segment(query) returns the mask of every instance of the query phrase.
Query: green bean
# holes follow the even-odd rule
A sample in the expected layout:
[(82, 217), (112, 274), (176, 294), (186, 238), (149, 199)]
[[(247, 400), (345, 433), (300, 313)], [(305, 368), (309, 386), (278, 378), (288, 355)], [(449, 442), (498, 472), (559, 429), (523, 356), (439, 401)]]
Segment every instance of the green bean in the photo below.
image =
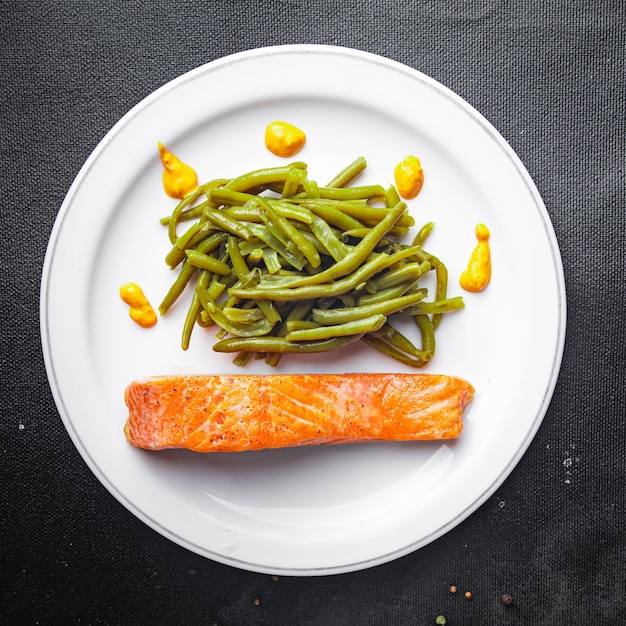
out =
[(227, 241), (226, 248), (233, 270), (239, 281), (243, 284), (247, 282), (250, 272), (250, 271), (242, 255), (236, 239), (234, 236), (229, 236)]
[[(358, 239), (362, 239), (369, 234), (372, 229), (371, 227), (361, 227), (363, 228), (358, 228), (347, 230), (342, 233), (341, 240), (346, 241), (351, 238)], [(408, 230), (406, 227), (401, 227), (395, 226), (388, 231), (385, 237), (379, 243), (379, 245), (390, 245), (394, 239), (395, 240), (397, 235), (407, 234)]]
[(200, 269), (202, 269), (224, 276), (226, 276), (230, 273), (231, 269), (228, 265), (211, 256), (195, 250), (187, 250), (185, 253), (189, 264)]
[(362, 223), (346, 214), (338, 208), (330, 203), (306, 200), (299, 205), (302, 206), (331, 225), (336, 227), (343, 231), (352, 229), (365, 227)]
[(306, 170), (306, 164), (300, 162), (296, 162), (289, 165), (272, 168), (265, 168), (249, 172), (233, 179), (228, 183), (224, 187), (230, 190), (246, 192), (252, 190), (256, 187), (263, 187), (269, 184), (276, 183), (284, 183), (288, 175), (294, 168), (299, 169)]
[(271, 248), (267, 247), (262, 250), (262, 257), (264, 262), (267, 269), (270, 274), (276, 274), (280, 271), (281, 267), (280, 261), (277, 252)]
[(160, 314), (163, 315), (167, 312), (180, 296), (184, 290), (191, 278), (198, 269), (184, 261), (176, 279), (166, 294), (158, 308)]
[[(364, 306), (396, 298), (403, 295), (412, 289), (417, 285), (417, 281), (400, 284), (383, 290), (365, 294), (359, 297), (357, 304), (359, 306)], [(421, 289), (420, 291), (425, 298), (427, 294), (426, 289)]]
[(373, 199), (378, 198), (385, 198), (385, 189), (380, 185), (367, 185), (358, 187), (344, 187), (340, 188), (328, 187), (319, 187), (320, 198), (324, 199), (341, 200)]
[[(287, 263), (297, 270), (301, 271), (306, 264), (305, 259), (296, 255), (279, 241), (265, 225), (248, 224), (248, 227), (251, 231), (256, 239), (260, 240), (272, 249), (276, 251)], [(255, 247), (259, 244), (256, 242)]]
[[(217, 189), (211, 192), (211, 198), (217, 203), (225, 207), (222, 211), (226, 214), (241, 221), (260, 221), (260, 217), (262, 209), (258, 202), (259, 196), (242, 192), (237, 192), (227, 189)], [(308, 210), (294, 203), (268, 197), (263, 199), (265, 203), (270, 203), (276, 212), (283, 217), (308, 224), (313, 221), (314, 215)]]
[(364, 335), (361, 339), (361, 341), (383, 354), (412, 367), (423, 367), (428, 364), (429, 360), (423, 360), (412, 356), (398, 349), (394, 346), (373, 335)]
[[(274, 335), (279, 338), (284, 338), (289, 331), (288, 325), (298, 321), (304, 321), (308, 316), (314, 303), (310, 301), (299, 301), (294, 304), (287, 314), (284, 322), (273, 329)], [(281, 352), (272, 351), (265, 354), (265, 360), (266, 364), (272, 367), (276, 367), (281, 359)]]
[(282, 197), (286, 198), (290, 197), (294, 195), (298, 192), (300, 186), (302, 185), (303, 179), (306, 175), (306, 171), (294, 169), (290, 171), (285, 180), (282, 191)]
[(346, 256), (347, 252), (345, 245), (343, 244), (335, 234), (332, 228), (323, 220), (316, 216), (311, 223), (311, 230), (319, 242), (335, 261), (340, 261)]
[(341, 348), (360, 339), (360, 335), (349, 336), (315, 341), (292, 342), (280, 337), (257, 337), (253, 338), (237, 337), (228, 338), (218, 342), (213, 347), (214, 351), (227, 353), (245, 351), (268, 353), (315, 353), (332, 351)]
[(261, 216), (261, 210), (259, 206), (250, 202), (240, 205), (228, 205), (222, 206), (219, 210), (225, 215), (230, 218), (240, 222), (245, 222), (262, 223)]
[(317, 328), (321, 325), (313, 320), (289, 320), (285, 322), (287, 333), (290, 333), (297, 330)]
[[(393, 207), (389, 208), (376, 207), (372, 207), (365, 203), (357, 202), (342, 202), (344, 203), (333, 202), (334, 206), (347, 215), (359, 221), (364, 225), (369, 226), (375, 225), (383, 219)], [(405, 212), (396, 222), (396, 226), (400, 226), (411, 227), (415, 225), (415, 219)], [(397, 204), (403, 202), (400, 200)]]
[(381, 276), (374, 279), (373, 280), (377, 290), (383, 290), (401, 284), (408, 282), (414, 282), (428, 272), (431, 268), (430, 263), (425, 261), (421, 263), (414, 262), (407, 263), (400, 267), (392, 269), (385, 273)]
[(432, 231), (434, 227), (434, 222), (430, 222), (426, 224), (419, 230), (412, 243), (412, 245), (417, 246), (422, 246)]
[[(415, 224), (394, 186), (366, 185), (348, 186), (366, 168), (365, 158), (359, 157), (335, 176), (324, 188), (308, 177), (305, 163), (253, 170), (235, 178), (211, 180), (175, 206), (170, 216), (160, 221), (167, 226), (172, 247), (165, 260), (171, 268), (179, 266), (178, 275), (158, 309), (163, 314), (170, 309), (199, 270), (183, 327), (181, 346), (187, 350), (194, 325), (217, 326), (215, 351), (238, 353), (233, 362), (243, 367), (252, 358), (263, 358), (268, 366), (277, 367), (283, 353), (326, 352), (359, 340), (412, 367), (421, 367), (433, 357), (435, 346), (434, 333), (443, 313), (463, 308), (463, 299), (447, 297), (447, 267), (436, 257), (422, 248), (434, 225), (430, 223), (421, 228), (410, 247), (399, 242)], [(391, 325), (389, 318), (400, 314), (413, 320), (422, 343), (420, 348)], [(427, 290), (418, 285), (422, 276), (433, 269), (436, 275), (435, 300), (426, 303)], [(178, 224), (196, 219), (179, 237), (176, 232)]]
[(420, 331), (422, 342), (422, 353), (424, 353), (424, 358), (428, 360), (433, 359), (435, 352), (435, 329), (433, 323), (427, 315), (416, 315), (414, 318), (415, 323)]
[(268, 321), (273, 326), (277, 323), (281, 322), (282, 318), (276, 307), (273, 302), (261, 300), (257, 301), (257, 305), (264, 315)]
[(177, 224), (186, 206), (187, 206), (195, 202), (197, 198), (204, 194), (204, 190), (202, 187), (198, 187), (195, 191), (189, 194), (178, 203), (171, 215), (167, 225), (168, 227), (168, 235), (172, 244), (174, 244), (178, 238), (177, 231)]
[(319, 188), (316, 182), (311, 180), (307, 177), (304, 177), (302, 181), (303, 186), (306, 197), (311, 198), (320, 198)]
[(410, 307), (406, 312), (410, 315), (438, 315), (442, 313), (463, 309), (464, 307), (464, 302), (461, 296), (454, 297), (430, 302), (420, 302)]
[(344, 187), (351, 183), (366, 167), (367, 165), (365, 158), (360, 156), (343, 169), (336, 175), (329, 182), (326, 186), (328, 188)]
[(241, 298), (247, 298), (255, 300), (270, 299), (274, 301), (285, 302), (336, 296), (342, 295), (350, 291), (366, 281), (378, 272), (401, 260), (412, 253), (411, 249), (405, 249), (390, 255), (386, 254), (377, 254), (351, 274), (332, 283), (305, 285), (300, 287), (264, 288), (262, 283), (254, 289), (232, 288), (231, 293)]
[(266, 335), (272, 330), (272, 324), (264, 316), (260, 319), (254, 322), (244, 323), (240, 323), (231, 320), (219, 309), (206, 291), (197, 289), (195, 293), (199, 303), (204, 309), (215, 323), (226, 332), (242, 337), (257, 337)]
[(160, 223), (169, 227), (172, 220), (176, 220), (176, 226), (181, 223), (190, 221), (201, 217), (204, 210), (209, 206), (213, 207), (214, 205), (208, 199), (198, 204), (196, 204), (184, 210), (173, 218), (173, 215), (163, 217), (160, 219)]
[(313, 267), (318, 267), (321, 263), (320, 255), (311, 243), (285, 218), (281, 216), (268, 204), (259, 199), (261, 205), (271, 222), (284, 233), (287, 238), (294, 243), (297, 248), (304, 256)]
[(225, 306), (222, 311), (228, 320), (232, 322), (247, 324), (261, 320), (265, 318), (263, 311), (259, 308), (241, 308), (229, 306)]
[(192, 295), (192, 299), (184, 321), (181, 342), (181, 347), (184, 351), (188, 349), (190, 342), (191, 335), (201, 308), (201, 304), (197, 295), (198, 291), (205, 289), (208, 284), (210, 276), (209, 272), (205, 270), (201, 270), (196, 285), (196, 289)]
[(276, 212), (279, 216), (309, 225), (313, 223), (315, 216), (311, 211), (296, 204), (279, 200), (275, 200), (270, 198), (263, 198), (264, 202), (270, 205)]
[(384, 315), (377, 314), (337, 324), (297, 330), (288, 333), (286, 337), (287, 341), (310, 341), (328, 339), (338, 337), (351, 336), (373, 332), (381, 328), (387, 319)]
[(434, 356), (435, 348), (435, 338), (434, 329), (428, 316), (424, 315), (418, 315), (413, 318), (420, 333), (421, 343), (421, 348), (417, 348), (412, 342), (390, 324), (386, 324), (380, 331), (376, 333), (376, 336), (390, 343), (399, 349), (421, 360), (429, 360)]
[(230, 217), (224, 213), (216, 209), (206, 209), (203, 214), (204, 217), (216, 226), (227, 232), (247, 240), (251, 239), (253, 235), (249, 229), (242, 223)]
[[(436, 264), (435, 268), (437, 284), (436, 285), (436, 292), (435, 296), (436, 300), (442, 300), (446, 299), (447, 293), (448, 274), (447, 267), (437, 259), (435, 259)], [(441, 320), (441, 313), (437, 313), (431, 318), (435, 329), (437, 328)]]
[(385, 196), (386, 206), (389, 207), (395, 206), (399, 202), (402, 200), (395, 186), (391, 185), (386, 189)]
[(189, 246), (189, 242), (201, 231), (207, 228), (207, 225), (211, 229), (213, 229), (212, 225), (201, 222), (196, 222), (189, 227), (183, 234), (179, 236), (174, 245), (174, 248), (184, 251)]
[(323, 271), (311, 276), (307, 276), (291, 281), (291, 288), (318, 284), (331, 281), (351, 273), (358, 269), (369, 256), (377, 244), (389, 228), (391, 228), (406, 209), (406, 204), (402, 202), (388, 212), (388, 213), (354, 248), (342, 259)]
[(254, 353), (250, 351), (244, 351), (239, 353), (233, 361), (233, 365), (234, 364), (239, 367), (244, 367), (247, 365), (254, 355)]
[(214, 232), (211, 225), (204, 223), (201, 227), (191, 238), (184, 247), (181, 247), (179, 239), (166, 256), (165, 261), (172, 269), (185, 259), (185, 249), (197, 249), (202, 252), (206, 253), (210, 252), (221, 245), (226, 239), (226, 234), (220, 231)]
[(401, 296), (388, 300), (361, 306), (357, 306), (323, 310), (315, 307), (312, 311), (313, 320), (323, 325), (341, 324), (358, 319), (366, 318), (375, 315), (383, 315), (387, 316), (401, 311), (412, 305), (419, 303), (424, 297), (423, 292), (417, 292), (412, 294)]
[(433, 358), (435, 351), (435, 340), (434, 329), (428, 316), (415, 316), (415, 321), (420, 333), (423, 347), (419, 349), (400, 332), (387, 323), (378, 331), (369, 335), (362, 337), (362, 341), (391, 357), (413, 367), (423, 367)]

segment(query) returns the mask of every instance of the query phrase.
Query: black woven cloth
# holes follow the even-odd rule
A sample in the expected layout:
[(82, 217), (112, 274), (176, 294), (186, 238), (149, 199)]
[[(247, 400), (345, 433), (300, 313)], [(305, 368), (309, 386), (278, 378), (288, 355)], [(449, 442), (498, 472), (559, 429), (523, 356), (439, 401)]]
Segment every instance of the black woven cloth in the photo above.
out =
[[(430, 625), (441, 615), (452, 625), (626, 624), (626, 605), (625, 302), (626, 12), (622, 1), (482, 0), (392, 2), (381, 0), (246, 0), (121, 2), (4, 0), (0, 5), (0, 178), (3, 227), (0, 324), (2, 388), (0, 518), (0, 622), (4, 624), (301, 625), (365, 624)], [(463, 97), (492, 123), (521, 158), (544, 199), (560, 245), (567, 287), (568, 323), (564, 357), (556, 390), (543, 424), (520, 463), (493, 496), (451, 532), (407, 557), (363, 571), (322, 577), (272, 577), (212, 562), (165, 539), (128, 512), (96, 479), (71, 442), (54, 403), (43, 363), (39, 326), (39, 289), (46, 244), (63, 198), (86, 158), (122, 115), (157, 88), (188, 70), (237, 51), (285, 43), (335, 44), (380, 54), (426, 73)], [(520, 294), (519, 307), (540, 307), (531, 294)], [(502, 593), (513, 595), (513, 607), (501, 603)]]

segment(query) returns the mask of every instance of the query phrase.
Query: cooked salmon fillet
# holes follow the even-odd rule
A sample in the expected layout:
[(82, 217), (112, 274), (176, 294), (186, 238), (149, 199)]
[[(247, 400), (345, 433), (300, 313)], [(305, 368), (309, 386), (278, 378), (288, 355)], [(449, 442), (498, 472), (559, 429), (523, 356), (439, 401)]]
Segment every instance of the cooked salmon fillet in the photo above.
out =
[(206, 375), (153, 377), (135, 381), (126, 387), (125, 398), (129, 413), (125, 428), (127, 440), (134, 446), (147, 449), (184, 448), (199, 452), (228, 452), (325, 444), (353, 443), (377, 440), (400, 441), (458, 438), (463, 428), (462, 412), (472, 399), (474, 391), (472, 385), (462, 378), (432, 374), (394, 374), (356, 373), (348, 374)]

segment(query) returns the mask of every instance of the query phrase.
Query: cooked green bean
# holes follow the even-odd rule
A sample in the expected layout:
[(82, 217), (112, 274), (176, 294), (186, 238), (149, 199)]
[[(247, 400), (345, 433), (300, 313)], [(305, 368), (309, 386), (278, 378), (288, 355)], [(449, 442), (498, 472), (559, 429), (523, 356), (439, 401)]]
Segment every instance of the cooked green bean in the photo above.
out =
[(225, 185), (225, 188), (235, 191), (246, 192), (260, 186), (261, 187), (274, 183), (284, 183), (290, 173), (294, 168), (299, 169), (306, 170), (306, 164), (300, 162), (296, 162), (289, 165), (272, 168), (264, 168), (247, 173), (233, 179)]
[(270, 274), (277, 274), (281, 270), (281, 266), (278, 254), (274, 249), (267, 247), (262, 250), (262, 258)]
[(191, 278), (198, 269), (186, 262), (183, 262), (177, 278), (171, 286), (158, 308), (160, 314), (163, 315), (167, 312), (180, 296), (184, 290)]
[[(214, 351), (238, 353), (233, 363), (243, 366), (255, 355), (274, 368), (284, 353), (327, 352), (359, 340), (411, 367), (422, 367), (434, 357), (435, 331), (442, 314), (463, 308), (463, 298), (447, 298), (447, 268), (438, 258), (422, 248), (434, 225), (430, 223), (421, 228), (410, 247), (400, 241), (415, 224), (394, 186), (367, 185), (349, 186), (367, 165), (361, 156), (343, 169), (324, 188), (309, 178), (306, 164), (297, 162), (284, 166), (254, 170), (231, 179), (216, 179), (202, 186), (176, 205), (170, 216), (160, 220), (167, 228), (172, 247), (165, 259), (170, 268), (179, 266), (178, 274), (158, 309), (163, 316), (178, 299), (194, 276), (198, 274), (184, 321), (181, 346), (187, 350), (194, 325), (217, 328)], [(393, 327), (389, 321), (399, 314), (413, 320), (421, 341), (420, 348)], [(418, 285), (422, 277), (432, 270), (436, 275), (435, 297), (433, 302), (425, 301), (428, 291)], [(176, 233), (178, 224), (194, 220), (180, 236)]]
[(282, 318), (276, 307), (273, 302), (261, 300), (256, 303), (259, 308), (263, 313), (266, 318), (273, 326), (277, 323), (281, 322)]
[(297, 330), (309, 329), (318, 328), (320, 324), (312, 320), (289, 320), (285, 323), (287, 334)]
[(381, 353), (407, 365), (414, 367), (422, 367), (428, 364), (429, 359), (420, 359), (398, 349), (392, 344), (386, 342), (374, 335), (363, 335), (360, 340)]
[(227, 319), (233, 322), (247, 324), (261, 320), (265, 318), (263, 311), (259, 308), (242, 308), (225, 306), (222, 310)]
[(179, 241), (175, 244), (165, 258), (166, 263), (173, 269), (175, 267), (186, 258), (185, 249), (196, 249), (202, 252), (207, 253), (219, 247), (227, 239), (227, 234), (222, 232), (212, 232), (212, 228), (205, 230), (206, 223), (202, 226), (187, 243), (184, 248), (179, 246)]
[[(403, 295), (413, 289), (417, 285), (417, 281), (413, 282), (414, 283), (409, 282), (398, 285), (372, 293), (367, 293), (359, 297), (357, 304), (363, 306), (396, 298)], [(420, 289), (423, 298), (426, 297), (427, 293), (426, 289)]]
[[(248, 227), (255, 237), (277, 252), (286, 262), (294, 268), (301, 271), (307, 263), (304, 258), (295, 254), (284, 245), (273, 234), (264, 224), (248, 224)], [(258, 244), (255, 241), (255, 248)]]
[(287, 341), (309, 341), (327, 339), (369, 333), (380, 329), (387, 319), (384, 315), (379, 314), (375, 314), (370, 316), (356, 319), (337, 324), (320, 326), (312, 328), (295, 330), (288, 333), (286, 337)]
[[(358, 268), (351, 274), (332, 283), (317, 284), (294, 287), (270, 288), (264, 288), (260, 285), (254, 289), (232, 288), (230, 293), (241, 298), (247, 298), (255, 300), (268, 299), (281, 302), (291, 302), (299, 300), (320, 298), (343, 295), (366, 281), (379, 271), (401, 260), (412, 253), (410, 249), (405, 249), (390, 255), (386, 254), (378, 254)], [(290, 276), (284, 279), (289, 280)]]
[(196, 289), (192, 295), (192, 299), (184, 321), (181, 342), (181, 346), (183, 350), (187, 350), (189, 346), (191, 335), (201, 308), (200, 300), (197, 295), (198, 291), (205, 289), (208, 284), (210, 276), (209, 272), (205, 270), (201, 270), (196, 285)]
[(341, 200), (372, 199), (385, 197), (385, 189), (379, 185), (368, 185), (359, 187), (319, 187), (319, 196), (324, 199)]
[(343, 231), (351, 229), (364, 228), (363, 224), (345, 213), (331, 203), (325, 203), (314, 200), (307, 200), (299, 204), (307, 209), (312, 213), (321, 218), (331, 226), (338, 228)]
[(226, 276), (230, 273), (231, 269), (229, 265), (220, 261), (214, 257), (211, 256), (197, 250), (187, 250), (185, 253), (189, 264), (197, 268), (202, 269), (224, 276)]
[(250, 240), (253, 236), (250, 230), (242, 223), (230, 217), (223, 212), (215, 209), (208, 208), (204, 211), (203, 216), (204, 217), (216, 226), (224, 231), (237, 236), (245, 240)]
[(371, 304), (356, 306), (324, 310), (315, 308), (312, 311), (312, 319), (322, 325), (328, 325), (341, 324), (375, 315), (383, 315), (387, 316), (401, 311), (420, 302), (425, 295), (421, 292), (417, 292), (412, 294), (398, 297), (384, 301)]
[(421, 263), (413, 262), (407, 263), (400, 267), (392, 269), (373, 280), (377, 290), (384, 290), (391, 287), (409, 282), (414, 282), (428, 272), (431, 268), (430, 263), (426, 261)]
[(361, 156), (352, 162), (331, 179), (331, 181), (325, 186), (328, 188), (344, 187), (351, 183), (362, 171), (364, 171), (367, 165), (365, 158)]
[(464, 302), (461, 296), (429, 302), (420, 302), (407, 309), (407, 314), (414, 315), (438, 315), (442, 313), (463, 309), (464, 307)]
[(388, 212), (382, 220), (342, 259), (323, 271), (310, 276), (304, 276), (291, 282), (291, 288), (319, 284), (325, 282), (332, 281), (355, 271), (365, 262), (387, 230), (393, 226), (406, 209), (406, 204), (401, 202)]
[(273, 326), (264, 316), (259, 320), (252, 322), (237, 322), (230, 319), (223, 311), (218, 308), (205, 289), (196, 289), (195, 294), (199, 303), (204, 309), (215, 323), (227, 332), (240, 337), (257, 337), (267, 335), (271, 330)]
[(432, 231), (435, 225), (432, 221), (426, 224), (419, 230), (412, 243), (412, 245), (417, 246), (422, 246)]
[(313, 267), (318, 267), (321, 263), (321, 259), (319, 254), (315, 248), (288, 220), (277, 213), (268, 202), (267, 204), (259, 198), (259, 202), (263, 208), (270, 221), (285, 234), (285, 235), (297, 248), (304, 256)]
[(287, 176), (284, 183), (282, 191), (282, 197), (285, 198), (291, 197), (297, 193), (300, 186), (301, 186), (305, 173), (303, 170), (292, 169)]
[(257, 337), (253, 338), (239, 337), (228, 338), (220, 341), (213, 346), (213, 350), (217, 352), (235, 352), (246, 351), (266, 353), (313, 353), (326, 352), (340, 348), (360, 339), (360, 335), (354, 335), (350, 336), (314, 341), (292, 342), (280, 337)]
[(381, 352), (412, 367), (422, 367), (428, 364), (435, 354), (435, 338), (433, 325), (428, 316), (415, 316), (415, 321), (421, 335), (422, 349), (418, 348), (400, 332), (387, 323), (379, 331), (362, 337), (362, 341)]
[(313, 220), (310, 226), (312, 232), (323, 247), (335, 261), (340, 261), (346, 256), (347, 252), (346, 246), (338, 238), (331, 227), (323, 220), (316, 216)]

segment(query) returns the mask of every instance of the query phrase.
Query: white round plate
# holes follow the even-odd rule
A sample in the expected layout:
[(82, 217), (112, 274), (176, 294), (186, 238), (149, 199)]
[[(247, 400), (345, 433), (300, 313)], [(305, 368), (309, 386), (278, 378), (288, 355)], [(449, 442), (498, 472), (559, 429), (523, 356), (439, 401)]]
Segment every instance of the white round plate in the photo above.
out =
[[(531, 178), (508, 144), (480, 114), (441, 84), (404, 65), (371, 54), (337, 47), (301, 45), (273, 47), (243, 52), (212, 62), (173, 80), (139, 103), (114, 126), (88, 159), (70, 189), (53, 228), (44, 265), (41, 289), (41, 330), (44, 356), (52, 393), (69, 434), (92, 471), (118, 500), (155, 530), (188, 549), (222, 563), (258, 572), (311, 575), (353, 571), (389, 561), (419, 548), (453, 528), (493, 494), (522, 456), (542, 421), (556, 384), (564, 343), (566, 312), (562, 263), (549, 217)], [(454, 442), (378, 443), (207, 455), (178, 450), (147, 452), (132, 448), (124, 438), (124, 388), (132, 379), (161, 374), (241, 372), (228, 356), (212, 352), (212, 331), (196, 328), (188, 352), (180, 349), (180, 332), (188, 298), (148, 331), (132, 323), (118, 290), (125, 281), (137, 282), (156, 306), (175, 277), (162, 260), (169, 247), (166, 230), (158, 221), (176, 204), (162, 192), (158, 140), (198, 171), (201, 182), (286, 162), (266, 151), (263, 139), (267, 122), (284, 119), (305, 130), (308, 142), (296, 158), (308, 163), (311, 178), (323, 183), (359, 155), (369, 162), (360, 182), (392, 183), (394, 165), (407, 154), (419, 155), (425, 172), (424, 190), (408, 205), (419, 226), (431, 220), (437, 224), (425, 247), (448, 264), (451, 296), (464, 295), (466, 309), (445, 316), (437, 333), (437, 354), (426, 371), (463, 376), (477, 389), (472, 405), (466, 410), (464, 434)], [(411, 371), (361, 344), (330, 355), (285, 356), (275, 372)], [(481, 221), (491, 230), (493, 273), (491, 284), (480, 294), (463, 293), (457, 282), (476, 243), (474, 229)], [(262, 361), (247, 366), (245, 373), (270, 374)]]

